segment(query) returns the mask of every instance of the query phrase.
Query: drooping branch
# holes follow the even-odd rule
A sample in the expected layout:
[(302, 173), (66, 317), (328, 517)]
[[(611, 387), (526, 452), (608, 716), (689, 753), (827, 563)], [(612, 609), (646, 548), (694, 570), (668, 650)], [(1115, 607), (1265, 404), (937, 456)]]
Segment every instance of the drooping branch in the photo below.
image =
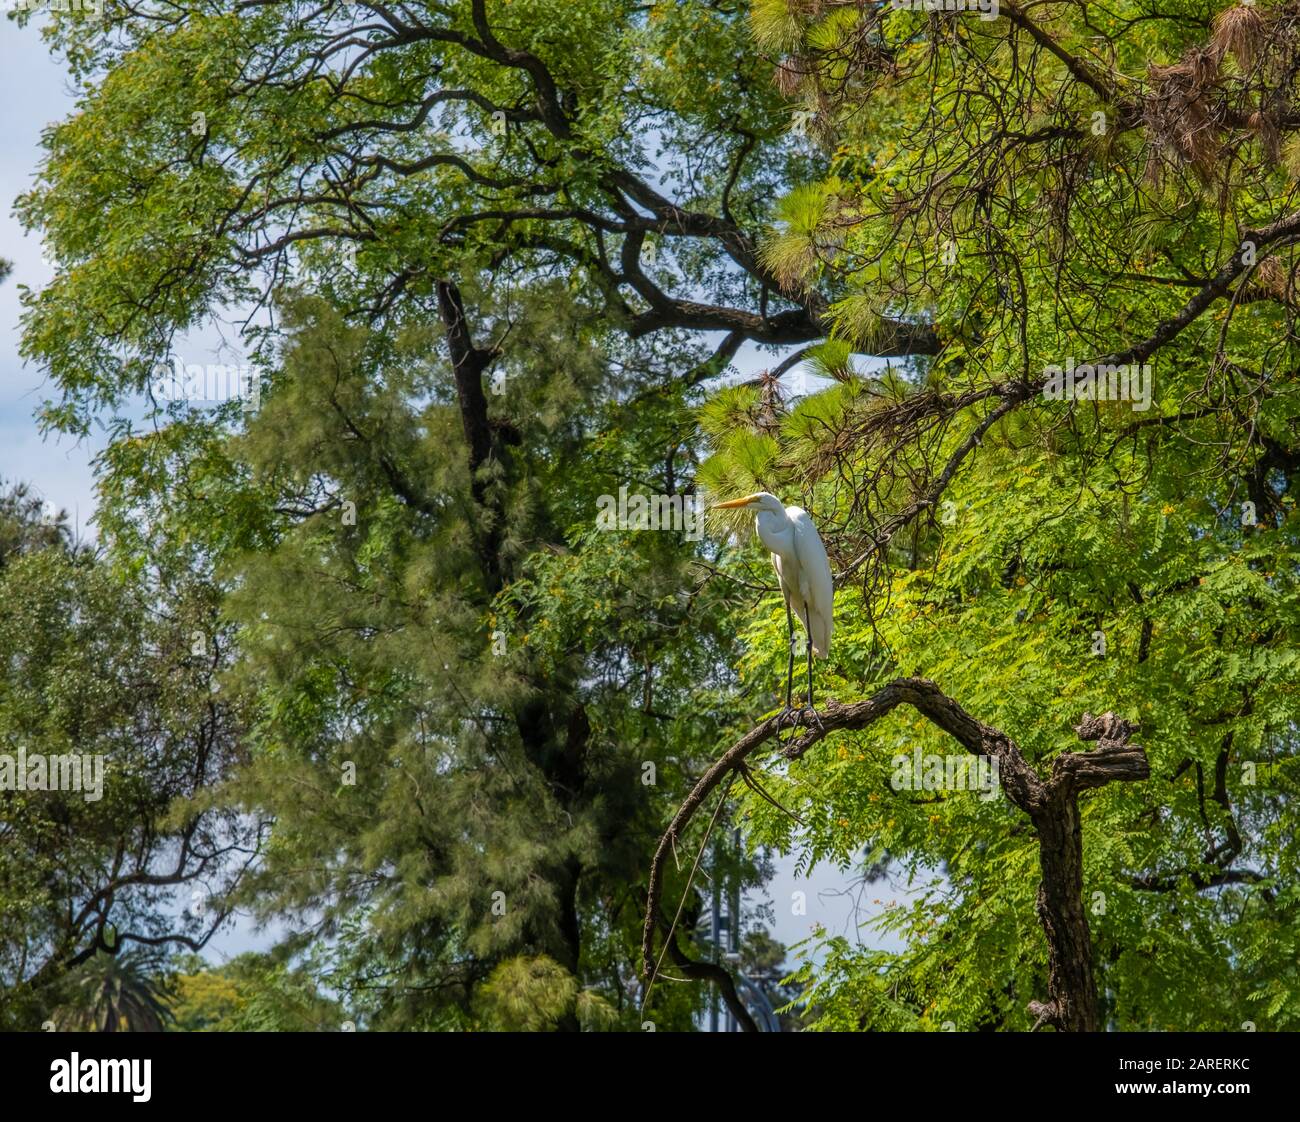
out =
[(692, 959), (680, 945), (677, 933), (664, 915), (660, 914), (659, 924), (667, 941), (667, 952), (677, 970), (688, 979), (706, 981), (716, 985), (724, 1003), (744, 1032), (759, 1032), (759, 1028), (740, 996), (732, 973), (720, 964)]

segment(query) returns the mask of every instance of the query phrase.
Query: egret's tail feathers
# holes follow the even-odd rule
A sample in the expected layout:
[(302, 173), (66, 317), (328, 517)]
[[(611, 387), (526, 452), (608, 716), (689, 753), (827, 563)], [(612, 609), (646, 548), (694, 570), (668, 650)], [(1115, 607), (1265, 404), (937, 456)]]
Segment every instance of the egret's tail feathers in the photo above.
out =
[(809, 636), (813, 652), (816, 657), (824, 659), (828, 657), (832, 631), (833, 627), (832, 620), (813, 612), (809, 620)]

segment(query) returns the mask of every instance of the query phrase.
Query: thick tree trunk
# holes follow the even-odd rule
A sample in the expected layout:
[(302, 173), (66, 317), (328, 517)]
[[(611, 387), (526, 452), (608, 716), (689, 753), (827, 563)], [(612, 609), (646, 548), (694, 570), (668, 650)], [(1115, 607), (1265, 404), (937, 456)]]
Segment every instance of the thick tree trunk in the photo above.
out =
[[(578, 892), (582, 869), (580, 863), (571, 857), (557, 874), (555, 882), (560, 911), (559, 917), (560, 943), (555, 954), (556, 960), (576, 979), (581, 980), (580, 960), (581, 948), (581, 927), (578, 906)], [(564, 1015), (557, 1024), (557, 1031), (568, 1032), (581, 1032), (581, 1026), (576, 1010)]]
[(1047, 941), (1049, 970), (1047, 1003), (1032, 1003), (1028, 1010), (1044, 1023), (1051, 1023), (1063, 1031), (1095, 1032), (1100, 1028), (1090, 933), (1083, 898), (1083, 855), (1080, 816), (1076, 797), (1070, 792), (1053, 799), (1033, 820), (1039, 837), (1041, 879), (1037, 901), (1038, 916)]
[(500, 452), (489, 417), (483, 375), (495, 356), (494, 351), (476, 347), (473, 342), (460, 292), (456, 285), (448, 281), (438, 281), (437, 288), (439, 311), (445, 328), (467, 448), (471, 492), (481, 523), (476, 532), (477, 550), (489, 591), (495, 593), (502, 584), (501, 536), (504, 513), (495, 504), (483, 469)]
[[(502, 507), (503, 491), (484, 470), (495, 460), (504, 460), (500, 431), (490, 419), (483, 378), (498, 352), (475, 346), (459, 288), (448, 279), (437, 282), (438, 307), (446, 333), (466, 445), (471, 494), (476, 510), (475, 547), (486, 591), (494, 595), (502, 586), (509, 565), (501, 553), (506, 512)], [(514, 715), (522, 749), (562, 807), (574, 807), (584, 798), (590, 726), (585, 709), (555, 682), (538, 681), (536, 693), (519, 706)], [(526, 928), (526, 940), (580, 980), (581, 930), (578, 895), (583, 868), (580, 861), (571, 858), (546, 870), (547, 880), (553, 885), (558, 907), (556, 928)], [(576, 1012), (570, 1011), (556, 1024), (559, 1031), (579, 1031), (581, 1027)]]

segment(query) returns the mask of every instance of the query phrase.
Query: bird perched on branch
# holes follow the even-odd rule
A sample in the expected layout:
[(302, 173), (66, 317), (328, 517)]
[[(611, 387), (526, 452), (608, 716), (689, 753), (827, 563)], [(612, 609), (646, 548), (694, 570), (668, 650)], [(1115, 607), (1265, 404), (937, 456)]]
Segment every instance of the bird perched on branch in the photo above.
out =
[(808, 709), (813, 711), (813, 654), (823, 659), (828, 656), (833, 626), (833, 581), (826, 551), (817, 529), (806, 511), (796, 506), (787, 507), (773, 494), (762, 492), (714, 505), (714, 509), (754, 509), (755, 528), (761, 542), (769, 551), (786, 604), (789, 635), (786, 711), (791, 712), (795, 641), (792, 615), (797, 615), (807, 634)]

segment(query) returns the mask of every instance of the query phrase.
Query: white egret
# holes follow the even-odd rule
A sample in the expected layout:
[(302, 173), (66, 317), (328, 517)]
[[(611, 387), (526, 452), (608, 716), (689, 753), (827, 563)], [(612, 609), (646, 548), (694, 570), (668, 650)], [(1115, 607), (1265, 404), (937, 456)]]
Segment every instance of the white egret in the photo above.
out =
[(798, 506), (787, 507), (773, 494), (761, 492), (735, 500), (714, 504), (714, 509), (753, 508), (756, 512), (755, 525), (758, 538), (769, 551), (786, 605), (789, 640), (786, 710), (791, 711), (795, 634), (791, 614), (798, 615), (808, 637), (808, 708), (814, 712), (812, 676), (813, 656), (828, 657), (833, 625), (833, 581), (825, 547), (808, 513)]

